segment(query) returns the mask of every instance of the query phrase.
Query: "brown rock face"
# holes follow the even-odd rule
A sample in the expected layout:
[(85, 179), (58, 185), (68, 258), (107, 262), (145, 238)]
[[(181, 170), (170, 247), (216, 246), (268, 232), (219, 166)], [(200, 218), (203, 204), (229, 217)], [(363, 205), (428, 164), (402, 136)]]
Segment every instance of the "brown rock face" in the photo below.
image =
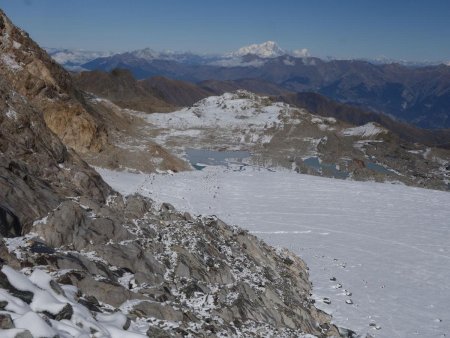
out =
[(44, 114), (45, 121), (49, 128), (60, 137), (65, 144), (80, 152), (93, 151), (100, 151), (107, 141), (107, 134), (105, 128), (94, 119), (85, 109), (82, 99), (73, 86), (70, 75), (60, 66), (53, 61), (25, 32), (14, 26), (0, 9), (0, 75), (10, 83), (15, 91), (26, 97), (30, 102)]
[[(41, 217), (58, 205), (65, 196), (74, 196), (87, 194), (100, 202), (112, 191), (91, 168), (78, 157), (74, 152), (63, 145), (56, 135), (51, 132), (44, 122), (41, 113), (33, 108), (27, 101), (25, 97), (14, 91), (6, 81), (0, 78), (0, 206), (4, 211), (5, 217), (4, 227), (14, 227), (14, 231), (4, 228), (2, 234), (10, 234), (27, 232), (35, 219)], [(16, 216), (18, 220), (20, 230), (15, 220)]]

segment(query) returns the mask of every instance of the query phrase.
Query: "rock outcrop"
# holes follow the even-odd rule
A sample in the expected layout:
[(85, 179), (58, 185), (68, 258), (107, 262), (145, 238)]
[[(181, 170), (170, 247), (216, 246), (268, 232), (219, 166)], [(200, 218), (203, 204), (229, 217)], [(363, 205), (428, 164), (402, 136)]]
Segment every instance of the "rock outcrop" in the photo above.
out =
[(57, 136), (49, 130), (44, 121), (41, 112), (37, 111), (28, 102), (26, 98), (14, 90), (4, 79), (0, 79), (0, 200), (2, 231), (3, 235), (19, 235), (28, 232), (34, 220), (41, 217), (58, 205), (65, 196), (77, 196), (82, 194), (101, 202), (110, 194), (111, 190), (94, 170), (87, 165), (73, 150), (66, 148)]
[(0, 73), (3, 78), (7, 79), (9, 83), (16, 92), (26, 97), (32, 105), (36, 107), (42, 112), (47, 126), (67, 145), (80, 152), (101, 150), (107, 141), (106, 129), (90, 114), (86, 110), (81, 96), (74, 87), (69, 73), (49, 57), (46, 52), (42, 49), (31, 39), (27, 33), (13, 25), (4, 13), (0, 9)]

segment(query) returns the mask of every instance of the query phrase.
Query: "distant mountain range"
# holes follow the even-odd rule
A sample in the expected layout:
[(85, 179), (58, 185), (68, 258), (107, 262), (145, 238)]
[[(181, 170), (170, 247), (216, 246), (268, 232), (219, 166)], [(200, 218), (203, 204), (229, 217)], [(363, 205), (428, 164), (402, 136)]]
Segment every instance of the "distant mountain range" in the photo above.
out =
[[(360, 60), (323, 60), (309, 55), (307, 50), (288, 51), (281, 49), (275, 42), (269, 41), (262, 44), (243, 47), (234, 52), (223, 55), (199, 55), (188, 52), (175, 52), (171, 51), (157, 52), (150, 49), (146, 49), (100, 57), (78, 65), (79, 69), (110, 71), (117, 68), (128, 69), (138, 79), (145, 79), (150, 77), (159, 76), (196, 83), (207, 81), (252, 81), (266, 87), (277, 88), (278, 93), (273, 92), (267, 93), (274, 95), (284, 92), (316, 92), (337, 101), (350, 104), (379, 113), (383, 113), (423, 128), (450, 128), (450, 68), (445, 64), (421, 66), (406, 66), (399, 63), (379, 63)], [(68, 53), (62, 54), (54, 53), (72, 67), (76, 64), (75, 59), (83, 60), (78, 54), (74, 53), (74, 58), (69, 60)]]
[[(93, 51), (78, 49), (56, 48), (46, 48), (47, 53), (58, 62), (70, 70), (82, 70), (84, 64), (99, 58), (110, 57), (120, 55), (124, 57), (143, 59), (147, 61), (165, 60), (166, 61), (176, 61), (182, 63), (202, 65), (219, 65), (228, 66), (241, 64), (245, 66), (246, 62), (242, 58), (248, 55), (254, 55), (263, 59), (268, 59), (286, 55), (298, 58), (303, 58), (312, 56), (306, 48), (289, 51), (281, 48), (275, 41), (267, 41), (260, 44), (253, 44), (242, 47), (235, 51), (223, 54), (202, 54), (186, 51), (177, 51), (169, 50), (159, 51), (149, 48), (126, 52), (97, 51)], [(401, 65), (414, 67), (433, 66), (441, 64), (450, 66), (450, 61), (410, 61), (393, 59), (382, 56), (382, 57), (367, 59), (355, 59), (361, 61), (365, 61), (376, 64), (387, 64), (396, 63)], [(339, 58), (331, 57), (326, 57), (325, 61), (337, 60)]]
[(93, 51), (70, 49), (50, 48), (46, 48), (47, 53), (57, 62), (68, 70), (73, 71), (80, 71), (85, 69), (80, 66), (88, 62), (100, 57), (106, 57), (110, 56), (114, 54), (113, 52), (107, 52)]

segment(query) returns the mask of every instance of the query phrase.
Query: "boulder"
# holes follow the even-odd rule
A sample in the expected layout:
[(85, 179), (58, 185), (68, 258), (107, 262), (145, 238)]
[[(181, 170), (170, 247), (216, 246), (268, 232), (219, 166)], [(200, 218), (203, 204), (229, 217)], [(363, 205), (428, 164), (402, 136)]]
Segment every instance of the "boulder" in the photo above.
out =
[(10, 315), (9, 314), (1, 313), (0, 314), (0, 329), (4, 330), (7, 329), (11, 329), (15, 327), (12, 319)]
[(18, 217), (7, 208), (1, 205), (0, 206), (0, 234), (5, 237), (16, 237), (21, 235), (22, 227)]

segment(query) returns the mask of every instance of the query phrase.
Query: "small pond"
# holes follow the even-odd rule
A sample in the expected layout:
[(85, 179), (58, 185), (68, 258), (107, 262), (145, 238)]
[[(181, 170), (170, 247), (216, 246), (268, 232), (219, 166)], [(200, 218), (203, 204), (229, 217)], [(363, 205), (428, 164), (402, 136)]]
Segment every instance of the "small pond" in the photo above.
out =
[(195, 169), (200, 170), (207, 166), (225, 166), (227, 167), (231, 164), (236, 164), (244, 166), (247, 165), (242, 162), (242, 160), (251, 157), (251, 153), (247, 151), (220, 151), (201, 149), (195, 149), (189, 148), (185, 150), (186, 154), (186, 158)]

